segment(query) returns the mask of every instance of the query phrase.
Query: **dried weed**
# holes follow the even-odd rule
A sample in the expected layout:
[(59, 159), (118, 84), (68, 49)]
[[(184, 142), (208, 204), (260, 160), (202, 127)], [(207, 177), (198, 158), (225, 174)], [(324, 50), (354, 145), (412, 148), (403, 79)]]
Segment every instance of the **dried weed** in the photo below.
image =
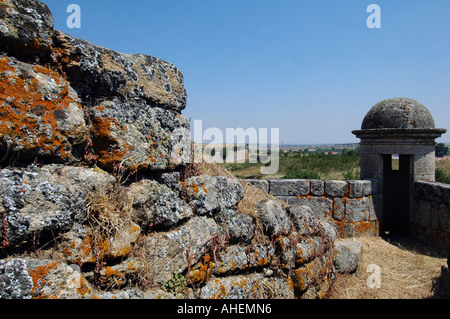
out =
[[(407, 249), (397, 244), (393, 244), (380, 237), (357, 238), (363, 245), (363, 257), (358, 271), (352, 275), (337, 275), (337, 277), (332, 290), (329, 294), (328, 298), (333, 299), (414, 299), (431, 298), (433, 295), (432, 287), (434, 279), (440, 276), (440, 269), (446, 263), (446, 259), (433, 256), (422, 252), (418, 249), (411, 249), (412, 245)], [(381, 288), (369, 288), (367, 284), (368, 277), (373, 273), (367, 271), (369, 264), (378, 265), (381, 269)]]

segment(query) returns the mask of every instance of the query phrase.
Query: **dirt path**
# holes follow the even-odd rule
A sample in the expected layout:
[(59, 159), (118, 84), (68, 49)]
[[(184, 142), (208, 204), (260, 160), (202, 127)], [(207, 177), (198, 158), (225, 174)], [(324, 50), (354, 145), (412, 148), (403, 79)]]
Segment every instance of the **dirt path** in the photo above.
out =
[[(433, 280), (440, 276), (441, 268), (447, 262), (447, 258), (433, 257), (434, 253), (426, 250), (426, 248), (418, 246), (418, 243), (410, 240), (393, 244), (380, 237), (374, 237), (372, 238), (357, 238), (363, 245), (363, 256), (358, 270), (355, 274), (349, 275), (338, 275), (333, 288), (329, 295), (329, 299), (413, 299), (428, 298), (433, 296), (432, 288)], [(380, 285), (377, 289), (377, 269), (380, 270)], [(368, 288), (368, 284), (374, 288)], [(371, 264), (376, 266), (369, 267)]]

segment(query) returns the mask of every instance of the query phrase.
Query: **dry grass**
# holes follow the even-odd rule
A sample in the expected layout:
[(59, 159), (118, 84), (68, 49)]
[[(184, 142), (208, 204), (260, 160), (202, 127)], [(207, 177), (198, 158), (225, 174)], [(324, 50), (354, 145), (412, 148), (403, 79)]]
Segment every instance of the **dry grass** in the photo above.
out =
[[(403, 243), (408, 249), (398, 244), (393, 244), (380, 237), (372, 237), (370, 238), (357, 238), (363, 245), (363, 257), (358, 271), (352, 275), (338, 275), (333, 288), (329, 296), (330, 299), (414, 299), (431, 298), (433, 294), (432, 288), (433, 284), (433, 280), (440, 276), (441, 267), (448, 261), (445, 258), (433, 257), (430, 252), (423, 252), (423, 247), (418, 246), (418, 243), (411, 240)], [(375, 264), (381, 267), (381, 288), (368, 288), (367, 283), (368, 278), (372, 273), (367, 271), (367, 267), (371, 264)]]
[(244, 193), (245, 195), (243, 199), (239, 202), (238, 207), (239, 211), (250, 215), (254, 215), (257, 209), (257, 204), (262, 200), (268, 199), (277, 201), (281, 203), (285, 208), (288, 204), (274, 197), (273, 195), (269, 194), (261, 189), (254, 186), (244, 180), (239, 180), (242, 185), (243, 185), (244, 189)]
[(213, 163), (211, 164), (204, 162), (197, 164), (190, 164), (196, 167), (195, 168), (198, 174), (202, 174), (212, 176), (224, 176), (230, 178), (235, 178), (234, 175), (221, 165), (215, 164)]
[(90, 226), (95, 229), (108, 236), (111, 236), (120, 231), (125, 227), (129, 225), (131, 221), (132, 203), (132, 199), (121, 185), (116, 185), (110, 186), (108, 185), (97, 190), (93, 193), (89, 194), (87, 221)]

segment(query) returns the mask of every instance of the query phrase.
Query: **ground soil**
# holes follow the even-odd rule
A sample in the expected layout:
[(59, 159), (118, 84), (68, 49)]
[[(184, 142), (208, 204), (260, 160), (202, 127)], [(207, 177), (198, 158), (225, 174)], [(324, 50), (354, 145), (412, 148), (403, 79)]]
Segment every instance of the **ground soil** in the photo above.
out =
[[(426, 244), (420, 241), (409, 239), (392, 239), (377, 237), (357, 238), (363, 245), (363, 256), (357, 272), (349, 275), (338, 274), (333, 287), (328, 295), (328, 299), (416, 299), (433, 298), (435, 294), (434, 283), (441, 273), (441, 267), (447, 263), (447, 259), (443, 250)], [(379, 288), (368, 288), (368, 277), (375, 273), (369, 268), (370, 264), (378, 265), (381, 270), (381, 284)]]

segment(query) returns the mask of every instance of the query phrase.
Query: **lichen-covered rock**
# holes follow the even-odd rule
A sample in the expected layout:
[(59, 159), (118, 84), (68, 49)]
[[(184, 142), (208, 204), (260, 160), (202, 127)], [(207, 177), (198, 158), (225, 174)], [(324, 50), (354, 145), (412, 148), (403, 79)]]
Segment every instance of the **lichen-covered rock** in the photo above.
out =
[(93, 288), (80, 272), (64, 263), (50, 260), (44, 260), (30, 259), (26, 261), (28, 269), (27, 270), (33, 282), (33, 287), (31, 291), (32, 298), (39, 299), (73, 299), (92, 298)]
[(53, 43), (52, 38), (54, 33), (53, 28), (53, 18), (48, 6), (41, 2), (33, 0), (23, 0), (19, 1), (11, 0), (2, 0), (0, 3), (0, 34), (1, 50), (15, 56), (31, 59), (35, 56), (42, 58), (48, 57)]
[[(122, 289), (135, 280), (136, 276), (137, 269), (139, 268), (139, 261), (129, 258), (121, 263), (110, 266), (106, 266), (102, 268), (99, 272), (98, 285), (101, 289), (105, 290)], [(93, 282), (96, 280), (94, 272), (93, 271), (84, 275), (88, 281)], [(105, 298), (105, 295), (102, 297)]]
[(275, 253), (275, 250), (272, 244), (265, 245), (260, 244), (256, 245), (251, 245), (247, 246), (237, 245), (233, 245), (225, 248), (213, 263), (213, 267), (211, 271), (214, 274), (221, 275), (238, 271), (242, 271), (269, 266)]
[(339, 181), (330, 180), (326, 181), (325, 180), (325, 184), (324, 188), (325, 194), (329, 196), (330, 197), (341, 197), (341, 198), (346, 196), (348, 192), (348, 186), (347, 182), (343, 181)]
[(253, 237), (255, 228), (252, 217), (248, 215), (229, 209), (219, 213), (216, 218), (217, 223), (221, 227), (223, 231), (227, 241), (231, 244), (248, 244)]
[(205, 299), (288, 299), (294, 299), (294, 291), (291, 279), (266, 277), (260, 274), (246, 275), (223, 278), (211, 278), (201, 290), (200, 298)]
[(301, 267), (297, 268), (293, 273), (292, 280), (293, 278), (293, 283), (297, 296), (308, 299), (313, 298), (323, 298), (325, 294), (328, 290), (331, 284), (334, 279), (335, 273), (334, 261), (335, 257), (335, 249), (328, 249), (326, 253), (314, 259), (310, 262)]
[(356, 271), (358, 267), (358, 262), (356, 256), (349, 250), (345, 247), (341, 245), (337, 245), (335, 246), (336, 250), (336, 255), (335, 264), (336, 270), (340, 273), (352, 273)]
[(144, 180), (132, 184), (128, 192), (132, 199), (133, 207), (132, 217), (137, 223), (146, 227), (150, 226), (159, 227), (170, 227), (175, 226), (182, 220), (191, 217), (193, 214), (192, 209), (168, 187), (152, 180)]
[(185, 118), (175, 111), (156, 107), (151, 107), (147, 104), (130, 101), (125, 101), (115, 98), (101, 103), (89, 110), (92, 126), (91, 132), (94, 152), (98, 157), (98, 163), (108, 170), (113, 170), (116, 164), (132, 170), (163, 170), (187, 163), (187, 155), (190, 151), (190, 140), (189, 125)]
[(287, 179), (285, 180), (270, 180), (269, 185), (269, 191), (275, 196), (293, 196), (308, 195), (310, 188), (310, 180), (291, 180)]
[(337, 233), (333, 225), (324, 221), (320, 221), (314, 235), (305, 236), (296, 231), (291, 232), (288, 237), (282, 237), (277, 240), (277, 250), (280, 257), (280, 261), (284, 270), (290, 270), (297, 267), (301, 267), (315, 259), (327, 253), (328, 251), (333, 249), (333, 244), (336, 238)]
[(180, 173), (175, 171), (176, 172), (170, 172), (161, 174), (161, 182), (167, 186), (172, 189), (176, 189), (177, 191), (181, 191), (181, 187), (177, 187), (182, 185), (179, 184), (181, 178)]
[(13, 259), (9, 260), (0, 260), (0, 299), (30, 299), (33, 286), (33, 281), (30, 275), (28, 274), (26, 262), (22, 259)]
[(344, 215), (345, 220), (357, 222), (372, 220), (373, 222), (375, 214), (371, 213), (370, 199), (366, 197), (362, 198), (352, 199), (345, 199), (345, 204), (346, 210), (345, 217)]
[(6, 169), (0, 170), (0, 214), (7, 222), (7, 237), (10, 246), (21, 245), (31, 242), (38, 244), (40, 238), (53, 238), (62, 232), (66, 232), (73, 228), (78, 230), (86, 217), (87, 211), (87, 201), (88, 195), (103, 186), (116, 181), (113, 177), (104, 172), (87, 168), (66, 166), (55, 164), (41, 167), (33, 165), (26, 168)]
[(186, 93), (181, 72), (172, 64), (150, 56), (139, 54), (123, 54), (100, 47), (57, 31), (56, 36), (54, 54), (72, 85), (84, 101), (89, 101), (89, 116), (92, 127), (91, 131), (92, 135), (93, 149), (98, 157), (98, 163), (111, 172), (118, 164), (130, 170), (163, 170), (187, 163), (190, 158), (191, 141), (188, 122), (180, 113), (186, 106)]
[(36, 159), (57, 163), (74, 161), (76, 157), (80, 157), (80, 147), (87, 139), (88, 130), (85, 122), (83, 109), (76, 93), (70, 86), (66, 80), (57, 73), (44, 67), (20, 62), (13, 58), (6, 56), (0, 56), (0, 71), (2, 75), (0, 82), (0, 114), (2, 119), (0, 126), (0, 160), (6, 160), (15, 156), (21, 161), (27, 160), (32, 161)]
[(183, 76), (177, 67), (156, 57), (140, 54), (124, 54), (108, 49), (97, 46), (88, 42), (57, 31), (55, 40), (61, 62), (72, 84), (83, 98), (117, 97), (122, 96), (128, 101), (132, 100), (150, 107), (157, 107), (179, 112), (185, 108), (187, 99)]
[(25, 259), (15, 258), (17, 259), (0, 260), (0, 297), (8, 299), (71, 299), (92, 298), (93, 289), (81, 273), (75, 269), (63, 263), (49, 260)]
[(100, 262), (117, 262), (117, 260), (122, 260), (128, 257), (132, 250), (132, 246), (137, 240), (141, 230), (139, 226), (132, 222), (118, 226), (120, 227), (112, 234), (101, 234), (95, 233), (92, 229), (88, 228), (85, 234), (78, 234), (74, 231), (69, 231), (62, 236), (62, 243), (60, 249), (64, 254), (68, 263), (82, 265), (87, 263), (94, 264)]
[(273, 200), (262, 200), (257, 205), (257, 215), (261, 221), (263, 227), (264, 233), (268, 236), (275, 236), (286, 235), (291, 231), (292, 223), (285, 209), (280, 202)]
[(243, 186), (238, 181), (222, 176), (214, 176), (202, 175), (189, 178), (183, 185), (186, 191), (187, 200), (191, 202), (194, 209), (195, 213), (201, 216), (208, 215), (214, 215), (225, 209), (232, 208), (243, 198), (244, 194)]
[(315, 214), (309, 206), (290, 206), (289, 213), (292, 220), (293, 224), (300, 235), (304, 236), (307, 235), (311, 235), (316, 234), (320, 226), (319, 220), (313, 216)]
[(154, 280), (159, 284), (163, 284), (169, 281), (174, 274), (178, 274), (183, 272), (191, 265), (195, 265), (206, 252), (213, 239), (219, 234), (219, 228), (212, 218), (194, 217), (187, 223), (170, 232), (152, 235), (147, 238), (145, 244), (145, 256), (150, 265)]

